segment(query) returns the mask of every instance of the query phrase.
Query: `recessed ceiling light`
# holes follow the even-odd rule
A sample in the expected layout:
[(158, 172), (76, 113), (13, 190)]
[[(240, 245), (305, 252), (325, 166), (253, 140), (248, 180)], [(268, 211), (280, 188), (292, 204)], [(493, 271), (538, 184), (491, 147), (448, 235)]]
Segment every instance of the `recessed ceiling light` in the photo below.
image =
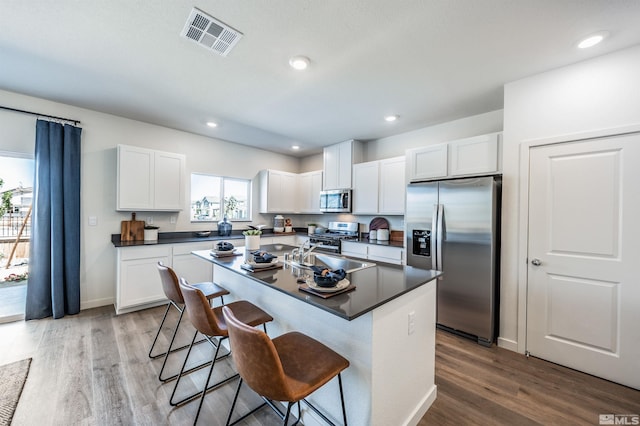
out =
[(299, 150), (300, 148), (300, 146), (296, 145), (292, 145), (291, 148), (293, 150)]
[(596, 45), (605, 39), (609, 34), (607, 31), (599, 31), (601, 32), (594, 33), (583, 39), (577, 44), (578, 48), (583, 49), (591, 47)]
[(400, 117), (397, 115), (389, 115), (384, 117), (385, 121), (389, 122), (393, 122), (397, 120)]
[(213, 128), (217, 127), (218, 125), (217, 123), (210, 121), (206, 123), (207, 126)]
[(307, 68), (310, 62), (309, 58), (305, 56), (298, 55), (291, 58), (290, 57), (289, 63), (291, 67), (297, 70), (303, 70)]

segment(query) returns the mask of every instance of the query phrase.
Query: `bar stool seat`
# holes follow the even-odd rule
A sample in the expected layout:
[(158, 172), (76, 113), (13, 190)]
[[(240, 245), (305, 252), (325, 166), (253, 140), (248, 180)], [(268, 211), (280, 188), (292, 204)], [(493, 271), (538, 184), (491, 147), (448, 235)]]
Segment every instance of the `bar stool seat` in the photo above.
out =
[[(184, 300), (179, 285), (178, 277), (173, 269), (164, 265), (161, 261), (157, 266), (161, 279), (163, 290), (165, 295), (169, 301), (166, 308), (164, 315), (154, 339), (149, 352), (149, 358), (156, 359), (164, 356), (165, 358), (159, 373), (158, 377), (160, 381), (165, 382), (176, 378), (178, 374), (167, 377), (162, 376), (170, 354), (187, 348), (189, 345), (173, 348), (173, 344), (177, 334), (184, 312)], [(153, 352), (169, 311), (173, 306), (180, 314), (175, 326), (167, 351), (153, 355)], [(204, 294), (206, 299), (210, 301), (220, 296), (222, 304), (224, 303), (223, 296), (230, 294), (227, 290), (212, 282), (203, 282), (192, 285)], [(192, 368), (190, 372), (207, 365), (205, 364)], [(196, 344), (204, 342), (204, 339), (194, 343)]]
[[(226, 423), (228, 425), (237, 423), (267, 404), (278, 413), (287, 425), (292, 405), (298, 403), (298, 421), (300, 416), (300, 401), (302, 400), (328, 423), (334, 424), (314, 406), (304, 399), (337, 375), (338, 379), (344, 424), (347, 424), (341, 376), (341, 372), (349, 366), (349, 361), (317, 340), (298, 332), (290, 332), (272, 339), (260, 330), (248, 326), (239, 319), (231, 309), (221, 307), (228, 329), (231, 348), (234, 355), (234, 361), (241, 378)], [(231, 423), (231, 419), (243, 381), (247, 381), (248, 386), (265, 399), (265, 403)], [(285, 415), (271, 401), (288, 401)]]
[[(217, 360), (229, 355), (229, 353), (218, 358), (222, 340), (228, 338), (228, 329), (224, 315), (222, 311), (223, 306), (210, 307), (202, 291), (188, 284), (184, 278), (180, 278), (180, 289), (184, 298), (187, 314), (196, 331), (192, 341), (192, 346), (199, 332), (206, 338), (215, 349), (207, 379), (201, 391), (184, 398), (174, 403), (174, 397), (192, 348), (190, 345), (181, 370), (175, 384), (169, 403), (174, 406), (183, 404), (199, 396), (201, 397), (194, 422), (194, 425), (197, 421), (207, 392), (237, 378), (238, 373), (226, 378), (210, 386), (209, 383), (215, 364)], [(262, 324), (266, 334), (266, 323), (274, 320), (269, 314), (248, 301), (240, 300), (224, 305), (251, 328)], [(217, 343), (212, 339), (217, 337)]]

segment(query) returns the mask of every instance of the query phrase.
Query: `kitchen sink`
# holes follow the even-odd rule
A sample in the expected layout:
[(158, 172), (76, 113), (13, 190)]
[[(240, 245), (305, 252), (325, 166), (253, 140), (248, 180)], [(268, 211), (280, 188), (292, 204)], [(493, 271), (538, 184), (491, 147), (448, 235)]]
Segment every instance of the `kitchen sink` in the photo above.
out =
[(302, 268), (308, 269), (312, 266), (326, 267), (332, 270), (343, 269), (348, 273), (375, 266), (375, 263), (354, 259), (323, 254), (312, 254), (310, 257), (314, 259), (314, 263), (301, 263), (294, 261), (289, 262), (294, 266)]

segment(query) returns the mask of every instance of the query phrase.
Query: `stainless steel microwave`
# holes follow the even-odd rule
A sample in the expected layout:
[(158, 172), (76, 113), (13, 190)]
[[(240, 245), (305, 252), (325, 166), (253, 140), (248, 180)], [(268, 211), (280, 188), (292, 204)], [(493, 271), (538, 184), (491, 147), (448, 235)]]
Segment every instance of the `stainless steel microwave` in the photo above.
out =
[(344, 212), (351, 213), (351, 204), (352, 198), (350, 189), (341, 189), (337, 190), (326, 190), (320, 192), (320, 212)]

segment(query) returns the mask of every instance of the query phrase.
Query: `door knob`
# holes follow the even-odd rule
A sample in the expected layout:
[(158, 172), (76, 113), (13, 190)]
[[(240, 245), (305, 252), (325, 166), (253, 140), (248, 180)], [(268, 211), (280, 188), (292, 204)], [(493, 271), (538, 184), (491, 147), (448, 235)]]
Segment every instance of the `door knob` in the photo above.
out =
[(542, 264), (541, 260), (540, 260), (536, 258), (535, 258), (531, 260), (531, 264), (535, 266), (540, 266)]

